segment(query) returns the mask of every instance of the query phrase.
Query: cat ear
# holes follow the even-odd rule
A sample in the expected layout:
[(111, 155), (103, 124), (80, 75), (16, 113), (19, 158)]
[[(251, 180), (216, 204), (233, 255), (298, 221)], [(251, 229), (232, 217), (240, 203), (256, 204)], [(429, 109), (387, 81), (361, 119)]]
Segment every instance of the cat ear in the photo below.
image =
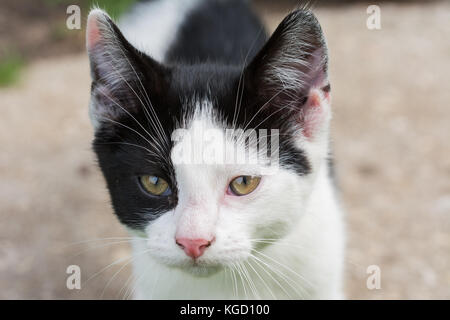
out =
[(277, 117), (293, 119), (302, 129), (303, 134), (307, 137), (311, 137), (325, 125), (330, 114), (329, 105), (329, 93), (330, 89), (327, 72), (328, 64), (327, 48), (320, 25), (312, 12), (307, 9), (298, 9), (287, 16), (280, 24), (265, 45), (248, 66), (245, 77), (250, 84), (251, 90), (265, 103), (267, 108), (278, 109), (269, 111), (279, 113)]
[(149, 98), (145, 94), (156, 93), (160, 87), (163, 69), (161, 65), (135, 48), (128, 42), (108, 15), (100, 9), (93, 9), (90, 13), (87, 20), (86, 43), (90, 62), (92, 83), (91, 91), (90, 116), (95, 129), (99, 127), (101, 123), (116, 121), (125, 114), (136, 111), (138, 108), (142, 108)]

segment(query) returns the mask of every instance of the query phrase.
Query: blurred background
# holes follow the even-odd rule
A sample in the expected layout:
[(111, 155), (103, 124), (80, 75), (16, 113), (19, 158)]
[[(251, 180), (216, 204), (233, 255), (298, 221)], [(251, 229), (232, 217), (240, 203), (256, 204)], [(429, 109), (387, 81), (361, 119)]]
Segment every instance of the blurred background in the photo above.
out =
[[(348, 232), (346, 262), (345, 289), (347, 297), (353, 299), (450, 299), (450, 1), (319, 1), (315, 1), (314, 10), (322, 25), (329, 47), (334, 116), (332, 127), (333, 144), (342, 201), (345, 207)], [(0, 5), (0, 299), (127, 298), (132, 289), (129, 264), (130, 250), (127, 242), (114, 238), (128, 236), (113, 214), (103, 179), (96, 165), (90, 145), (93, 133), (87, 116), (90, 84), (89, 69), (84, 43), (85, 21), (92, 1), (62, 0), (1, 0)], [(253, 5), (271, 31), (298, 2), (292, 1), (254, 1)], [(68, 290), (66, 286), (66, 267), (77, 264), (82, 270), (82, 290)], [(66, 8), (71, 4), (80, 5), (82, 17), (81, 29), (69, 30), (66, 26)], [(117, 18), (135, 1), (97, 1), (97, 4)], [(366, 25), (367, 7), (374, 4), (381, 8), (381, 30), (370, 30)], [(375, 264), (381, 269), (381, 289), (369, 290), (366, 285), (367, 267)]]

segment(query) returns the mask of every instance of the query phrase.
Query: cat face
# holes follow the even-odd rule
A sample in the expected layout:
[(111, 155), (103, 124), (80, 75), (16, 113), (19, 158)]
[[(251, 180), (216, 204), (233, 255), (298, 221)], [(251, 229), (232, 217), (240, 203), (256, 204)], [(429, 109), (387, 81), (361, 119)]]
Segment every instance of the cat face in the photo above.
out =
[(209, 63), (190, 65), (162, 65), (129, 44), (106, 14), (95, 9), (88, 18), (87, 45), (91, 64), (92, 86), (90, 113), (95, 130), (94, 148), (107, 183), (114, 209), (120, 221), (139, 234), (145, 234), (148, 252), (156, 261), (200, 275), (207, 275), (225, 266), (251, 258), (252, 251), (269, 244), (263, 240), (284, 237), (300, 220), (315, 180), (315, 172), (326, 157), (328, 129), (330, 114), (326, 48), (317, 19), (308, 11), (299, 10), (286, 17), (268, 41), (246, 66), (231, 66)]

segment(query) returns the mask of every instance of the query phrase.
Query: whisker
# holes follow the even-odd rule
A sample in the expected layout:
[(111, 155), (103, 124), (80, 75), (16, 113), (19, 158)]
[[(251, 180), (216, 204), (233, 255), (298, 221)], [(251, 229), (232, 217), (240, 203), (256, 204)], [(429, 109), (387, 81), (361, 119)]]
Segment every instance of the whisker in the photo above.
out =
[(87, 249), (80, 251), (74, 255), (69, 258), (71, 259), (75, 258), (89, 251), (117, 244), (132, 243), (130, 242), (135, 240), (117, 240), (119, 241), (114, 241), (109, 243), (98, 245), (96, 245)]
[[(133, 282), (134, 282), (130, 290), (125, 291), (124, 296), (123, 294), (122, 300), (130, 300), (137, 288), (139, 280), (143, 278), (145, 274), (145, 271), (143, 271), (139, 277), (134, 276), (133, 278)], [(127, 284), (126, 282), (125, 287)]]
[(259, 293), (256, 285), (254, 281), (251, 276), (251, 275), (245, 265), (247, 263), (248, 266), (250, 264), (246, 261), (245, 260), (243, 264), (244, 270), (248, 278), (249, 282), (253, 288), (253, 292), (256, 299), (261, 299), (261, 297)]
[(98, 144), (103, 145), (116, 144), (123, 145), (127, 145), (136, 147), (141, 148), (148, 152), (148, 153), (153, 156), (157, 156), (159, 155), (155, 153), (147, 148), (143, 146), (131, 143), (123, 142), (120, 141), (118, 142), (113, 141), (113, 142), (98, 143)]
[[(142, 83), (142, 82), (136, 71), (123, 50), (120, 45), (118, 46), (122, 53), (132, 70), (140, 84), (141, 87), (145, 94), (147, 101), (147, 106), (141, 102), (144, 112), (146, 115), (148, 121), (152, 124), (160, 139), (165, 142), (168, 143), (167, 138), (164, 133), (164, 130), (162, 126), (161, 122), (154, 109), (150, 99), (146, 90)], [(156, 121), (159, 126), (159, 129), (155, 124), (155, 123), (151, 118), (150, 114), (148, 112), (147, 108), (152, 111), (152, 113)], [(168, 151), (167, 146), (164, 147), (166, 147), (166, 151)], [(142, 94), (142, 92), (140, 89), (140, 93)], [(117, 43), (117, 38), (116, 41)]]
[(230, 266), (230, 270), (232, 274), (233, 282), (233, 286), (234, 296), (237, 300), (238, 296), (238, 291), (237, 280), (234, 268), (232, 267), (234, 266)]
[(93, 242), (103, 241), (110, 240), (138, 240), (142, 239), (143, 240), (147, 240), (146, 238), (134, 237), (108, 237), (104, 238), (99, 238), (87, 240), (84, 240), (71, 243), (65, 246), (66, 247)]
[[(146, 141), (152, 146), (155, 147), (151, 142), (140, 133), (136, 130), (132, 128), (117, 121), (104, 117), (99, 117), (102, 119), (116, 124), (126, 128), (136, 133), (137, 134)], [(155, 156), (162, 159), (162, 155), (159, 155), (155, 153)]]
[(310, 282), (301, 275), (293, 270), (287, 266), (272, 258), (257, 250), (253, 249), (253, 251), (263, 256), (277, 264), (282, 267), (289, 271), (298, 277), (312, 288), (313, 286)]
[[(243, 94), (244, 90), (244, 86), (242, 86), (242, 91), (241, 88), (242, 80), (244, 75), (244, 71), (247, 65), (247, 60), (259, 37), (260, 37), (261, 33), (261, 32), (265, 29), (261, 26), (257, 34), (247, 52), (243, 62), (238, 85), (238, 89), (236, 93), (235, 109), (234, 109), (232, 126), (235, 130), (237, 118), (238, 119), (241, 107)], [(238, 97), (239, 97), (239, 101), (238, 112), (236, 116), (236, 109)]]
[[(103, 268), (99, 271), (95, 273), (91, 276), (85, 281), (82, 284), (83, 287), (92, 279), (96, 277), (103, 272), (107, 270), (113, 266), (120, 263), (124, 261), (127, 261), (131, 259), (134, 259), (133, 255), (130, 255), (125, 258), (121, 258), (116, 260), (110, 264)], [(150, 251), (150, 250), (147, 249), (137, 255), (141, 255), (146, 253)]]
[(245, 285), (244, 280), (241, 269), (239, 261), (235, 266), (242, 286), (244, 292), (245, 298), (247, 301), (248, 299), (248, 295), (247, 290)]
[(266, 288), (271, 295), (275, 300), (277, 299), (273, 292), (268, 285), (261, 275), (260, 275), (252, 265), (250, 262), (248, 264), (250, 268), (251, 268), (261, 281), (261, 282)]
[(281, 89), (276, 93), (267, 101), (254, 113), (253, 117), (252, 117), (244, 128), (243, 130), (245, 131), (257, 115), (262, 111), (264, 107), (268, 104), (282, 92), (286, 89)]
[[(144, 131), (154, 142), (154, 144), (152, 144), (149, 140), (145, 138), (140, 134), (140, 136), (144, 138), (151, 146), (156, 147), (154, 148), (161, 151), (162, 153), (161, 146), (159, 143), (143, 126), (131, 113), (122, 106), (114, 99), (110, 97), (107, 93), (100, 89), (98, 89), (101, 93), (117, 106), (120, 108), (132, 118)], [(102, 118), (107, 119), (109, 118), (102, 117)], [(133, 131), (137, 133), (137, 132), (138, 131), (134, 130)], [(128, 127), (127, 127), (127, 128), (131, 129)]]
[[(284, 287), (278, 280), (273, 277), (271, 273), (267, 270), (268, 267), (270, 271), (274, 272), (268, 265), (263, 262), (253, 255), (251, 255), (250, 258), (254, 259), (255, 263), (260, 266), (263, 271), (276, 283), (289, 298), (290, 299), (292, 299), (291, 295), (286, 291)], [(265, 264), (266, 266), (266, 267), (264, 266)]]
[[(258, 261), (267, 267), (271, 271), (283, 280), (298, 296), (303, 297), (303, 294), (298, 291), (301, 288), (297, 288), (290, 282), (296, 283), (296, 281), (293, 281), (291, 278), (281, 271), (275, 268), (274, 268), (269, 264), (261, 259), (260, 259), (253, 255), (253, 259), (258, 259)], [(292, 298), (288, 293), (289, 298), (292, 299)], [(287, 294), (287, 293), (284, 289), (283, 291)]]
[[(126, 263), (115, 273), (114, 274), (107, 283), (102, 291), (100, 298), (101, 299), (102, 299), (105, 293), (107, 288), (108, 288), (110, 284), (121, 271), (135, 259), (135, 257), (134, 257), (131, 259)], [(129, 278), (131, 277), (130, 275)]]

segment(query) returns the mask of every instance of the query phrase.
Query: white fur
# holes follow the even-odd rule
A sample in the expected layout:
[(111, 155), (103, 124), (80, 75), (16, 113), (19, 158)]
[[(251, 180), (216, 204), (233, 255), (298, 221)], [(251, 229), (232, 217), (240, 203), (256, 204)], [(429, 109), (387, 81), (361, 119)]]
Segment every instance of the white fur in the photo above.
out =
[[(229, 181), (236, 176), (263, 172), (262, 168), (255, 165), (214, 165), (190, 164), (175, 165), (179, 194), (178, 204), (174, 210), (166, 213), (148, 225), (145, 234), (148, 241), (133, 241), (134, 261), (134, 271), (137, 276), (135, 297), (141, 299), (281, 299), (285, 298), (300, 299), (330, 299), (343, 297), (341, 285), (343, 250), (343, 233), (342, 219), (328, 174), (327, 164), (325, 159), (328, 149), (327, 138), (329, 115), (313, 141), (299, 138), (298, 143), (312, 161), (313, 172), (309, 175), (302, 177), (283, 169), (272, 175), (264, 175), (258, 188), (247, 196), (237, 197), (225, 193)], [(210, 239), (214, 235), (215, 241), (197, 261), (196, 266), (175, 243), (175, 236)], [(215, 126), (220, 127), (204, 101), (196, 105), (203, 107), (187, 123), (190, 139), (202, 137), (197, 133)], [(199, 152), (204, 140), (200, 139), (192, 141), (180, 140), (174, 147), (173, 153), (191, 143), (195, 152)], [(257, 249), (260, 253), (253, 251), (255, 243), (250, 239), (268, 239), (281, 238), (274, 243)], [(330, 114), (327, 101), (322, 99), (324, 112)], [(253, 253), (259, 260), (250, 257)]]
[(130, 43), (159, 62), (163, 62), (165, 54), (172, 43), (175, 39), (179, 27), (182, 23), (187, 15), (201, 0), (157, 0), (141, 3), (137, 3), (131, 12), (124, 16), (120, 21), (119, 26), (124, 35)]
[[(314, 136), (308, 139), (300, 135), (295, 142), (306, 154), (312, 165), (312, 173), (301, 177), (291, 171), (280, 168), (276, 174), (263, 175), (259, 187), (247, 196), (238, 197), (225, 193), (230, 180), (237, 176), (264, 173), (262, 165), (175, 164), (178, 195), (177, 207), (149, 223), (144, 234), (129, 230), (134, 237), (145, 237), (147, 241), (133, 241), (133, 262), (135, 278), (134, 297), (140, 299), (241, 299), (249, 298), (276, 299), (290, 298), (297, 299), (330, 299), (343, 297), (341, 285), (344, 243), (342, 218), (328, 174), (327, 160), (330, 108), (327, 100), (321, 95), (320, 115)], [(160, 1), (140, 4), (130, 15), (122, 20), (122, 30), (131, 43), (160, 61), (164, 61), (164, 56), (186, 14), (195, 6), (196, 0), (188, 1), (180, 0)], [(211, 128), (221, 128), (207, 101), (197, 101), (193, 99), (188, 103), (197, 105), (197, 110), (181, 126), (190, 132), (190, 137), (197, 137), (196, 132)], [(195, 264), (174, 241), (176, 236), (195, 238), (216, 238)], [(256, 243), (251, 239), (279, 239), (263, 247), (256, 247), (260, 254), (253, 251)], [(295, 74), (286, 71), (274, 79), (284, 82), (291, 81)], [(181, 139), (175, 146), (172, 155), (192, 141)], [(204, 147), (205, 141), (199, 139), (192, 144), (194, 149)]]

